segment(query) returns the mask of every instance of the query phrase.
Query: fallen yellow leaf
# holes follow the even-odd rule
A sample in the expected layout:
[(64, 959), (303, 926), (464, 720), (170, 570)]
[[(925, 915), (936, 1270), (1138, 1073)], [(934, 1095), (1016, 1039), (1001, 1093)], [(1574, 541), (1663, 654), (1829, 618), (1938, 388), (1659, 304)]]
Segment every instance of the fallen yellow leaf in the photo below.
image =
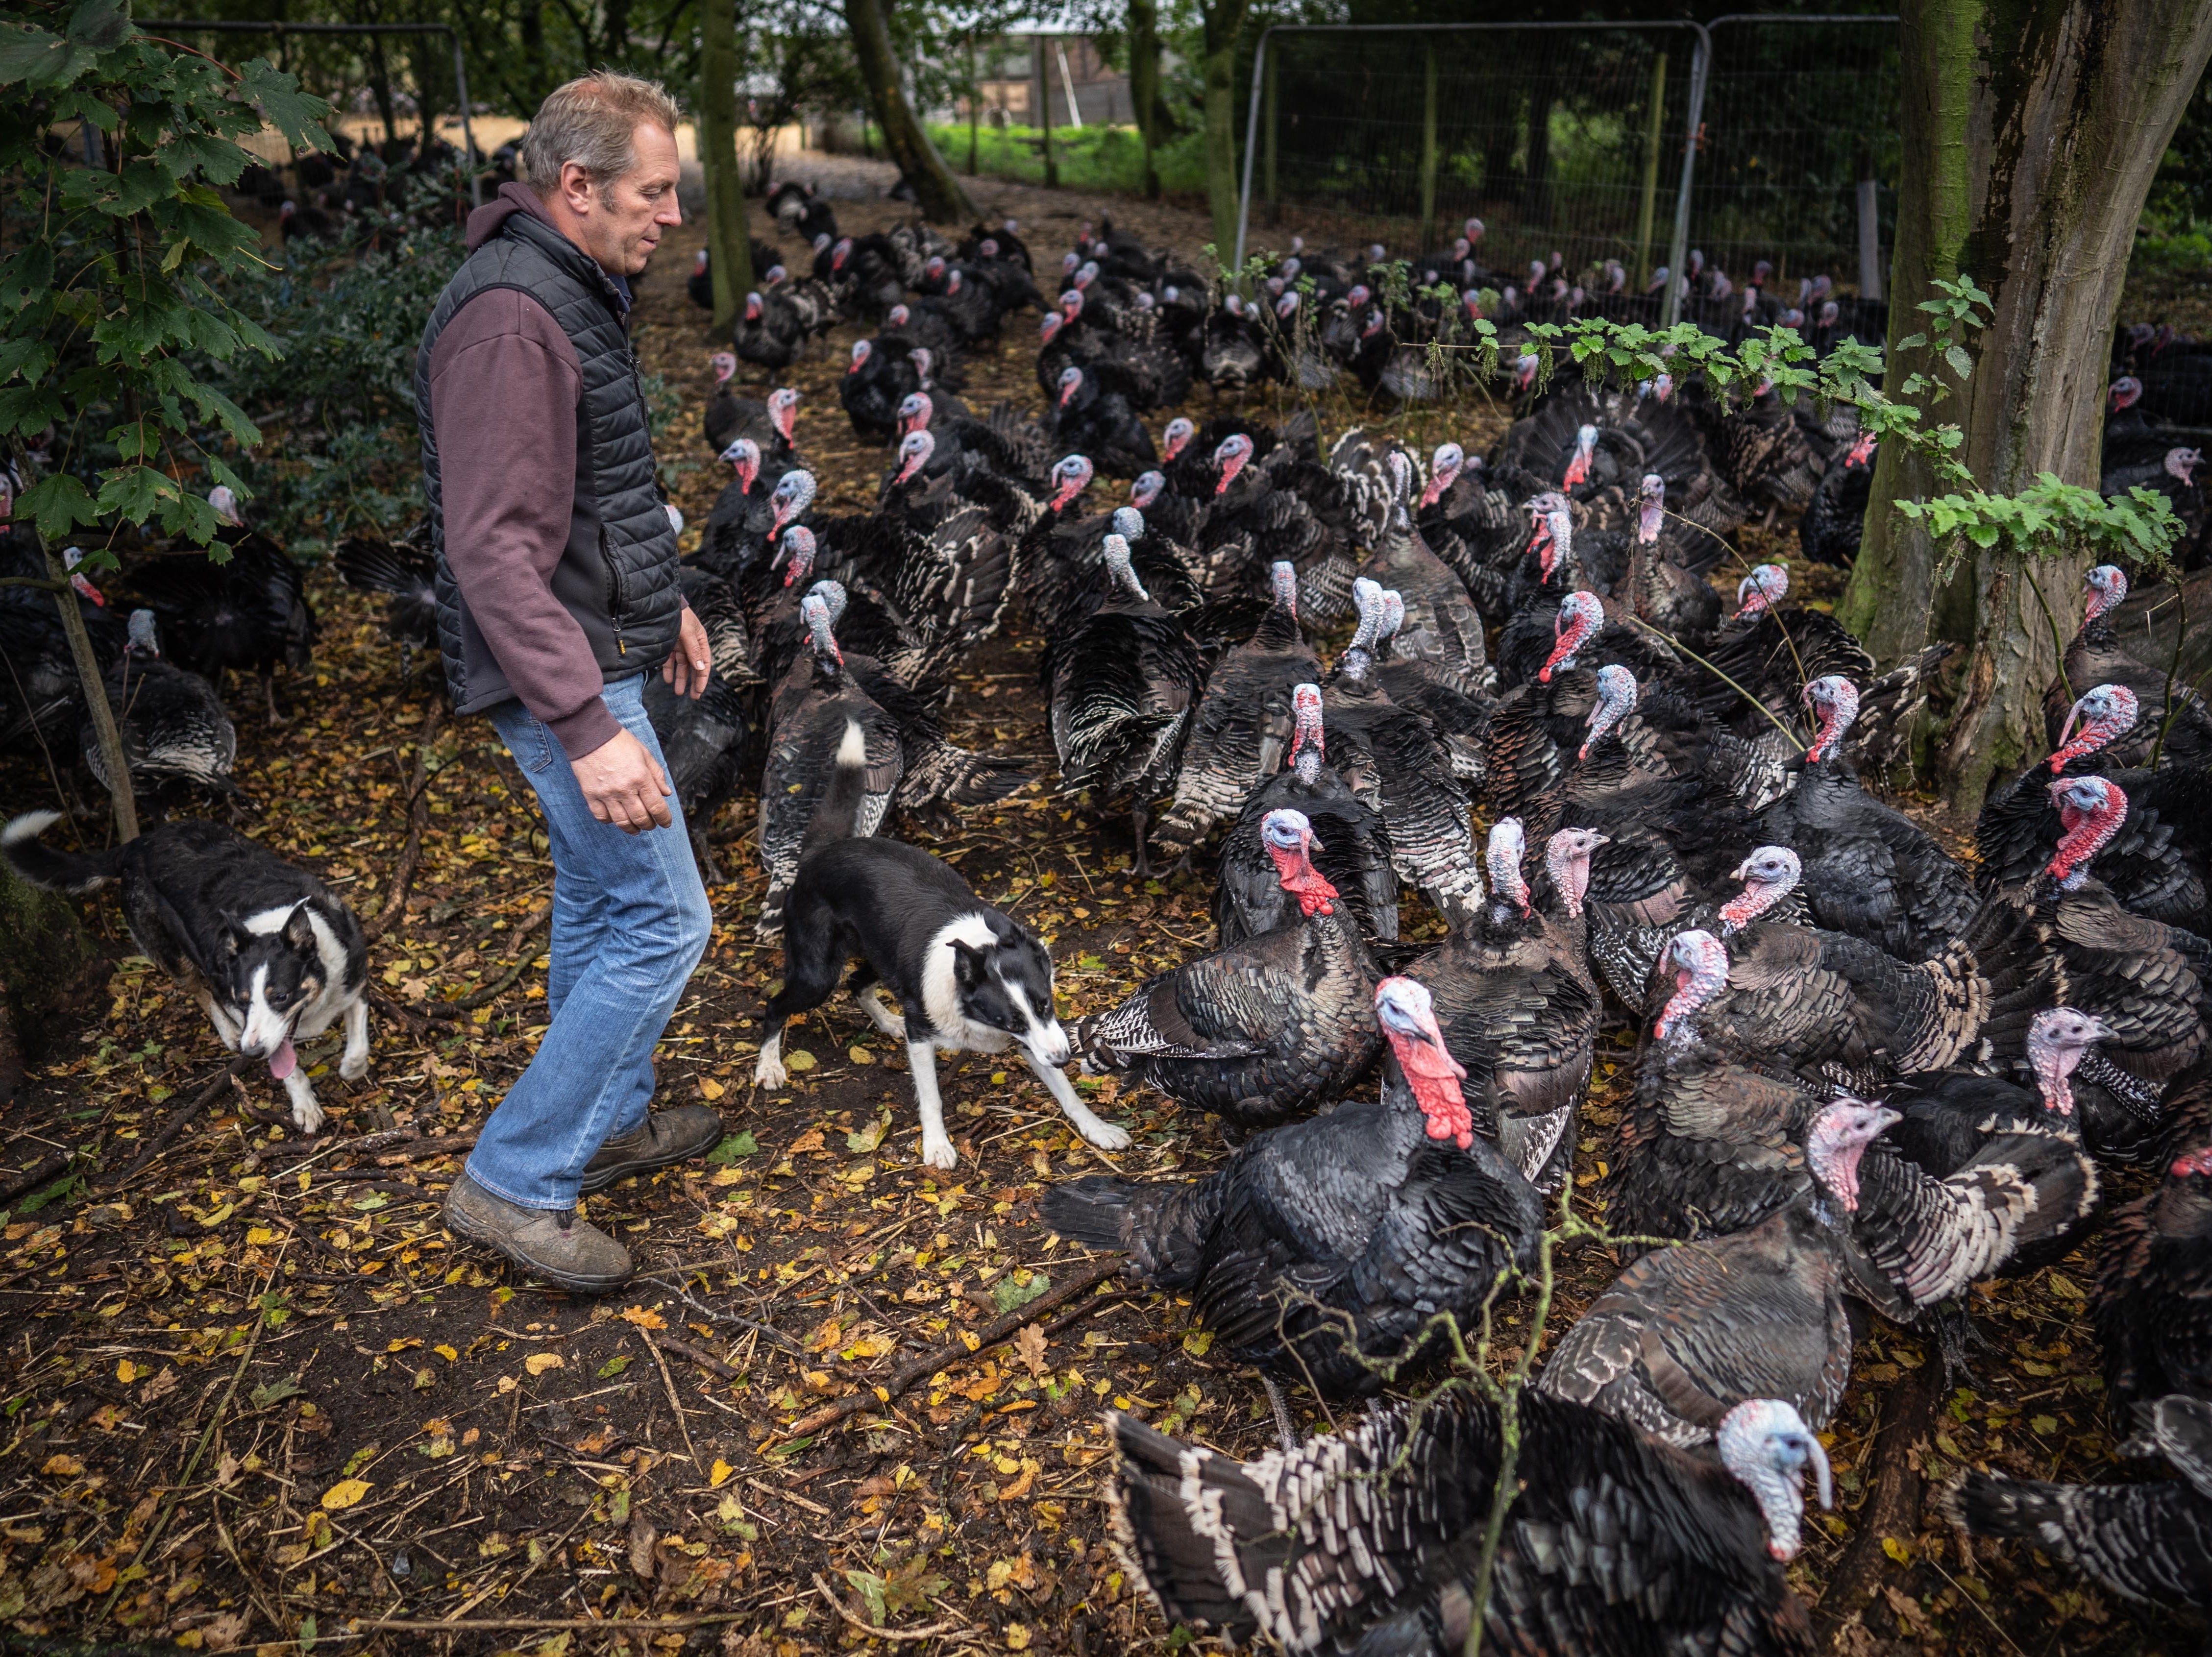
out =
[(814, 1055), (805, 1050), (793, 1050), (782, 1056), (787, 1070), (793, 1071), (806, 1071), (815, 1068), (817, 1062)]
[(550, 1352), (539, 1352), (531, 1356), (526, 1360), (524, 1367), (528, 1373), (534, 1376), (563, 1367), (564, 1360), (560, 1354)]
[(710, 1077), (702, 1077), (697, 1079), (700, 1092), (709, 1101), (717, 1100), (723, 1096), (726, 1090), (725, 1084)]
[(320, 1498), (320, 1506), (326, 1510), (340, 1510), (357, 1505), (372, 1488), (369, 1482), (357, 1478), (349, 1478), (339, 1481), (325, 1491)]
[(623, 1320), (642, 1329), (650, 1330), (666, 1329), (668, 1326), (665, 1320), (656, 1312), (638, 1307), (630, 1307), (620, 1314)]
[(448, 1344), (441, 1343), (433, 1347), (433, 1350), (450, 1363), (457, 1361), (459, 1354), (456, 1349)]
[(734, 1470), (726, 1461), (718, 1458), (712, 1464), (709, 1484), (711, 1488), (719, 1488), (732, 1476)]
[(58, 1453), (47, 1459), (41, 1467), (41, 1473), (58, 1477), (73, 1477), (83, 1472), (83, 1464), (80, 1460), (66, 1454)]
[(125, 1358), (118, 1362), (116, 1371), (116, 1380), (125, 1387), (132, 1383), (143, 1371), (139, 1370), (130, 1359)]

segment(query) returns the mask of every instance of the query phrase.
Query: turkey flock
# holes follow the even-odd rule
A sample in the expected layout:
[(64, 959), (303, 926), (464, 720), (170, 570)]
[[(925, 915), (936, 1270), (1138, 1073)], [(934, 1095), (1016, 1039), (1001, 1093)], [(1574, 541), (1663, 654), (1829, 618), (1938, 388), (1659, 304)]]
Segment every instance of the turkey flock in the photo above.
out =
[[(1970, 1375), (1973, 1285), (2094, 1249), (2093, 1308), (2115, 1433), (2142, 1477), (2074, 1487), (1972, 1472), (1942, 1496), (1954, 1524), (2058, 1557), (2136, 1605), (2212, 1613), (2212, 709), (2117, 625), (2127, 575), (2092, 569), (2045, 708), (2050, 754), (1990, 794), (1967, 860), (1863, 785), (1900, 759), (1942, 652), (1883, 670), (1772, 562), (1722, 582), (1746, 525), (1793, 513), (1808, 560), (1855, 557), (1876, 451), (1852, 413), (1674, 383), (1534, 385), (1511, 325), (1656, 308), (1620, 271), (1489, 273), (1476, 220), (1386, 300), (1380, 270), (1296, 246), (1250, 297), (1230, 295), (1107, 225), (1042, 267), (1010, 223), (952, 243), (919, 226), (841, 236), (828, 204), (787, 185), (770, 208), (811, 260), (764, 270), (714, 367), (703, 442), (728, 477), (684, 566), (715, 671), (696, 702), (648, 678), (646, 701), (709, 879), (717, 810), (756, 795), (761, 937), (775, 938), (811, 823), (855, 727), (866, 755), (860, 834), (933, 826), (1036, 784), (1089, 802), (1139, 875), (1210, 873), (1215, 945), (1073, 1027), (1083, 1067), (1218, 1117), (1231, 1154), (1200, 1179), (1080, 1178), (1048, 1190), (1045, 1223), (1189, 1304), (1221, 1353), (1261, 1372), (1282, 1447), (1247, 1463), (1115, 1413), (1108, 1502), (1121, 1557), (1167, 1620), (1301, 1653), (1456, 1653), (1476, 1619), (1500, 1650), (1812, 1653), (1812, 1623), (1783, 1574), (1832, 1484), (1823, 1444), (1872, 1314), (1923, 1333), (1953, 1376)], [(146, 561), (80, 593), (139, 786), (225, 789), (236, 739), (215, 687), (224, 674), (305, 670), (316, 626), (284, 554), (239, 525), (220, 571)], [(1510, 1415), (1480, 1388), (1430, 1385), (1509, 1310), (1527, 1316), (1574, 1166), (1601, 1037), (1634, 1031), (1629, 1096), (1589, 1187), (1625, 1270), (1553, 1344)], [(1424, 455), (1375, 430), (1172, 413), (1196, 388), (1353, 383), (1377, 398), (1446, 398), (1433, 351), (1494, 320), (1518, 417), (1486, 453), (1447, 440)], [(2107, 490), (2160, 489), (2209, 557), (2197, 464), (2148, 389), (2189, 390), (2186, 344), (2123, 334), (2107, 419)], [(745, 365), (774, 377), (858, 320), (838, 398), (855, 434), (889, 451), (869, 511), (829, 513), (789, 385), (741, 396)], [(21, 593), (1, 599), (0, 742), (89, 744), (61, 634)], [(1035, 642), (1053, 760), (958, 746), (946, 734), (956, 678), (994, 637)], [(1692, 255), (1685, 313), (1718, 334), (1783, 321), (1819, 343), (1882, 330), (1820, 280), (1786, 303), (1763, 268), (1741, 289)], [(343, 580), (385, 598), (392, 637), (434, 657), (428, 551), (357, 540), (337, 554)], [(1043, 417), (963, 402), (968, 366), (1033, 309)], [(1300, 1442), (1285, 1391), (1357, 1406), (1339, 1430)], [(1482, 1542), (1508, 1462), (1520, 1485), (1478, 1604)], [(1446, 923), (1439, 938), (1403, 918), (1407, 895)]]

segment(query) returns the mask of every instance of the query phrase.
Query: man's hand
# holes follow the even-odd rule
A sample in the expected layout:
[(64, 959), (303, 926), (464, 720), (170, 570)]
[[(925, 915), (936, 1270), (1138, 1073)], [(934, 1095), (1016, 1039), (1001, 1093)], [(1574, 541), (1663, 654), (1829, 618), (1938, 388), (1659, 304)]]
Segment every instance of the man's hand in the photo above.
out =
[(611, 741), (571, 763), (580, 787), (595, 818), (634, 834), (671, 826), (673, 817), (665, 800), (673, 792), (664, 772), (639, 739), (624, 728)]
[(703, 626), (691, 610), (687, 607), (681, 612), (679, 640), (662, 667), (663, 678), (680, 695), (696, 700), (707, 684), (711, 662), (709, 645)]

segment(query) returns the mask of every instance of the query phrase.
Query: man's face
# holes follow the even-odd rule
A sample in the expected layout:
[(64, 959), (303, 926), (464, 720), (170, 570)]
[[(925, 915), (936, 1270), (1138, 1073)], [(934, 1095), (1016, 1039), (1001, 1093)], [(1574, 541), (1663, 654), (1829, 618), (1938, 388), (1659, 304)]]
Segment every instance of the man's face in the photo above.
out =
[(571, 234), (605, 270), (628, 277), (642, 273), (664, 231), (682, 222), (677, 191), (680, 162), (673, 134), (654, 123), (641, 123), (632, 135), (636, 161), (629, 172), (601, 186), (581, 167), (572, 163), (562, 168), (560, 194), (574, 228)]

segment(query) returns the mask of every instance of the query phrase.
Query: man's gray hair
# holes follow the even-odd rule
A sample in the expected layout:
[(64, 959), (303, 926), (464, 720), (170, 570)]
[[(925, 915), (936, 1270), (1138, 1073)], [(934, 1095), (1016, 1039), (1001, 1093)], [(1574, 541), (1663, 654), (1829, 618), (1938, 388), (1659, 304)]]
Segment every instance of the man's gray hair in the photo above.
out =
[(679, 119), (678, 103), (659, 82), (601, 70), (569, 82), (549, 94), (530, 124), (520, 153), (529, 183), (543, 196), (556, 189), (562, 167), (570, 161), (584, 167), (595, 183), (604, 187), (636, 166), (635, 132), (639, 124), (648, 122), (665, 127), (673, 135)]

